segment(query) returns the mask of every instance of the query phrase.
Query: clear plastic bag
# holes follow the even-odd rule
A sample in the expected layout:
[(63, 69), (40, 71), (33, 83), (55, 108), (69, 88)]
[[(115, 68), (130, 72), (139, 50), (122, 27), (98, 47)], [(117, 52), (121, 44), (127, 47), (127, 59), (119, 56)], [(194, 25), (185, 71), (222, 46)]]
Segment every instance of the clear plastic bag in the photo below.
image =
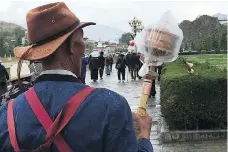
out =
[(172, 15), (170, 11), (166, 11), (162, 16), (158, 23), (156, 24), (151, 25), (145, 28), (135, 37), (134, 41), (138, 52), (142, 53), (144, 56), (144, 63), (145, 65), (140, 69), (139, 74), (140, 76), (144, 76), (146, 70), (143, 68), (148, 68), (150, 62), (154, 66), (158, 66), (166, 62), (171, 62), (175, 60), (178, 56), (178, 55), (183, 38), (183, 33), (181, 29), (179, 27), (177, 22)]

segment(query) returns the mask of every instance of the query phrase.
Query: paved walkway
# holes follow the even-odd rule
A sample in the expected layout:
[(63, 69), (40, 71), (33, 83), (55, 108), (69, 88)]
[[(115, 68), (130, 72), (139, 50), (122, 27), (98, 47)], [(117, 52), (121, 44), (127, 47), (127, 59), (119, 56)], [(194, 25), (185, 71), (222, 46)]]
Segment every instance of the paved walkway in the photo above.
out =
[[(159, 101), (160, 103), (160, 86), (158, 82), (156, 85), (156, 91), (157, 93), (155, 98), (150, 101), (148, 109), (148, 113), (152, 116), (153, 120), (153, 124), (151, 132), (151, 141), (153, 145), (154, 151), (155, 152), (226, 152), (227, 147), (226, 145), (226, 141), (222, 140), (223, 141), (207, 141), (195, 142), (179, 143), (165, 144), (161, 144), (159, 140), (160, 132), (160, 123), (161, 117), (160, 106)], [(86, 83), (91, 86), (98, 87), (107, 88), (116, 92), (124, 96), (127, 100), (133, 112), (134, 111), (136, 110), (139, 104), (139, 101), (138, 101), (142, 91), (142, 84), (143, 80), (140, 80), (132, 81), (129, 74), (126, 74), (127, 77), (125, 83), (120, 82), (119, 84), (117, 77), (117, 73), (115, 69), (113, 69), (113, 71), (110, 76), (108, 76), (104, 75), (104, 79), (102, 80), (98, 80), (98, 82), (92, 82), (92, 80), (90, 80), (90, 74), (91, 73), (87, 72), (87, 76)]]

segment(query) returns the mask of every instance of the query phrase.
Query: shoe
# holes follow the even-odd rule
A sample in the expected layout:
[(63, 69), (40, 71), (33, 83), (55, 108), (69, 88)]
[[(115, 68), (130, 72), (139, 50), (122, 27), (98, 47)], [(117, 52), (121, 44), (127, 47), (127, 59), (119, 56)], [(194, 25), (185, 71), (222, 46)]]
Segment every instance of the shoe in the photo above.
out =
[(121, 81), (122, 80), (118, 80), (119, 84)]
[(102, 76), (100, 79), (103, 80)]
[(123, 83), (125, 83), (125, 80), (122, 80)]
[(93, 81), (94, 82), (96, 82), (95, 78)]

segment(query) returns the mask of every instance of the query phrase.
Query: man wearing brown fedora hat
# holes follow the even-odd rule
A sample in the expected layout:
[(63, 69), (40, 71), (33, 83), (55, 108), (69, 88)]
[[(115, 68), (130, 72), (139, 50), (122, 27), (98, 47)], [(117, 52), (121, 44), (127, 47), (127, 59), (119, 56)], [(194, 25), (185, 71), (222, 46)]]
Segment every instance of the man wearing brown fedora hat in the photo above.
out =
[[(76, 76), (80, 76), (81, 60), (85, 50), (85, 46), (82, 28), (89, 25), (95, 25), (95, 23), (89, 22), (80, 22), (78, 18), (72, 13), (64, 3), (52, 3), (30, 10), (27, 15), (28, 35), (28, 40), (31, 45), (27, 47), (15, 47), (14, 52), (15, 56), (19, 58), (18, 68), (18, 76), (20, 76), (20, 68), (23, 60), (37, 61), (41, 61), (44, 70), (35, 82), (34, 87), (21, 94), (16, 98), (1, 106), (0, 113), (0, 151), (5, 152), (19, 151), (24, 149), (36, 151), (71, 152), (102, 152), (100, 151), (108, 152), (153, 151), (152, 146), (149, 140), (152, 120), (150, 116), (142, 117), (133, 113), (133, 118), (127, 101), (120, 95), (107, 89), (100, 88), (95, 89), (81, 83)], [(135, 123), (136, 133), (133, 125)]]

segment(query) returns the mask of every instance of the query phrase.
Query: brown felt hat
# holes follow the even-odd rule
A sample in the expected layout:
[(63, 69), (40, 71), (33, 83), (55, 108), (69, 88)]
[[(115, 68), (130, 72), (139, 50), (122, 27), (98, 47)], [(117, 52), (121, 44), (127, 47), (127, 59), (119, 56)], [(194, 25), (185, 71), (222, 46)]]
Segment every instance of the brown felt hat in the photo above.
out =
[(24, 60), (39, 60), (49, 56), (57, 50), (60, 46), (72, 33), (78, 29), (91, 25), (96, 25), (92, 22), (81, 22), (75, 14), (71, 12), (67, 6), (62, 2), (58, 2), (56, 3), (52, 3), (35, 8), (28, 12), (26, 18), (27, 22), (28, 32), (27, 39), (31, 46), (23, 47), (18, 47), (14, 48), (14, 53), (17, 58), (22, 59), (22, 55)]

